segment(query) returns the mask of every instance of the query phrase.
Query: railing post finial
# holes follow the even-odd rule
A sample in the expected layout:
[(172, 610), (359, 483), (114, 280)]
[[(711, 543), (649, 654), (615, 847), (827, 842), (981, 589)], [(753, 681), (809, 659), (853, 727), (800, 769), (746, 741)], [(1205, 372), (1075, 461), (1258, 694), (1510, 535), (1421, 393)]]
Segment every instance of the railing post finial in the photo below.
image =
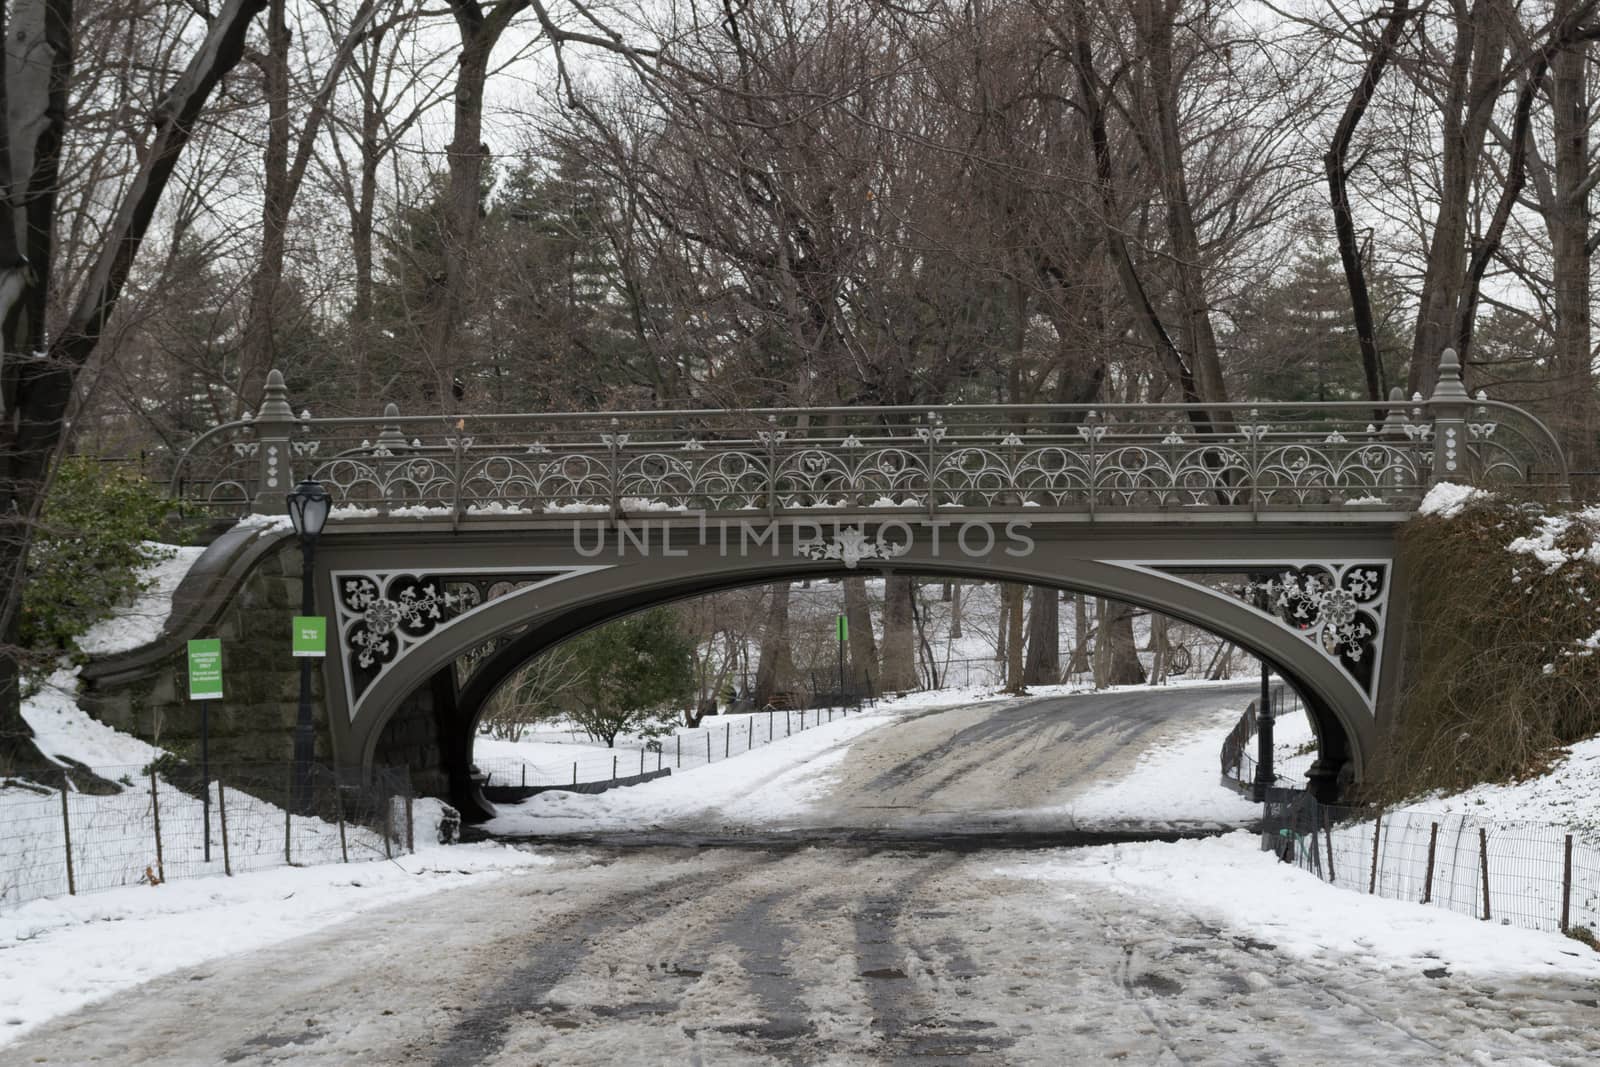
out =
[(400, 416), (398, 405), (392, 401), (386, 404), (383, 414), (384, 423), (381, 427), (376, 443), (379, 448), (392, 454), (404, 448), (407, 443), (398, 423)]
[(1459, 479), (1467, 474), (1466, 431), (1466, 415), (1471, 398), (1463, 383), (1460, 360), (1454, 348), (1445, 348), (1440, 357), (1438, 378), (1427, 404), (1433, 423), (1433, 463), (1430, 484)]
[(267, 374), (262, 401), (253, 424), (259, 444), (258, 455), (260, 462), (253, 509), (258, 514), (282, 515), (286, 512), (285, 495), (294, 482), (290, 459), (291, 454), (290, 441), (296, 422), (285, 381), (281, 371), (275, 368)]

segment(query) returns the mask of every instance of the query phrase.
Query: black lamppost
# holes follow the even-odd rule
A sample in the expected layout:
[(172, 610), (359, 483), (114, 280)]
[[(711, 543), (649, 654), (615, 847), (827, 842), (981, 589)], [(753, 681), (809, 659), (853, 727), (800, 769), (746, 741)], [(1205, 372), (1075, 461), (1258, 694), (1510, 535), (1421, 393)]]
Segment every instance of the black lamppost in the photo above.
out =
[[(331, 497), (319, 482), (306, 478), (287, 495), (288, 512), (301, 544), (302, 558), (302, 584), (301, 615), (314, 615), (313, 565), (316, 541), (322, 532), (330, 511)], [(309, 812), (311, 805), (311, 768), (314, 757), (315, 736), (311, 705), (311, 677), (312, 657), (303, 657), (300, 661), (299, 702), (293, 749), (295, 769), (295, 809), (302, 813)]]
[[(1267, 660), (1261, 658), (1261, 692), (1257, 707), (1257, 727), (1258, 749), (1255, 776), (1252, 785), (1252, 799), (1257, 802), (1265, 802), (1276, 777), (1273, 769), (1274, 727), (1274, 713), (1271, 700), (1270, 680), (1271, 670)], [(1269, 615), (1273, 614), (1270, 581), (1262, 580), (1255, 584), (1255, 606)]]

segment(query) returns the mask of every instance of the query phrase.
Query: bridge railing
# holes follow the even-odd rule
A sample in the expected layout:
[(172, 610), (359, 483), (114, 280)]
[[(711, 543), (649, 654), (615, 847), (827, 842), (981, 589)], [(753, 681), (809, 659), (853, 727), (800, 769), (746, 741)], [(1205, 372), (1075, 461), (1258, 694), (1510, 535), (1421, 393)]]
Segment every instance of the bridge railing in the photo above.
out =
[(1568, 481), (1560, 448), (1540, 420), (1512, 405), (1468, 397), (1448, 359), (1432, 399), (1305, 404), (999, 405), (722, 410), (401, 416), (393, 405), (378, 419), (295, 416), (280, 375), (272, 375), (260, 414), (215, 428), (198, 438), (177, 462), (172, 490), (188, 509), (281, 512), (282, 495), (300, 478), (313, 477), (328, 486), (338, 505), (384, 514), (593, 514), (601, 516), (680, 511), (720, 514), (1013, 512), (1025, 509), (1084, 513), (1185, 510), (1260, 512), (1356, 508), (1411, 509), (1437, 479), (1562, 489)]

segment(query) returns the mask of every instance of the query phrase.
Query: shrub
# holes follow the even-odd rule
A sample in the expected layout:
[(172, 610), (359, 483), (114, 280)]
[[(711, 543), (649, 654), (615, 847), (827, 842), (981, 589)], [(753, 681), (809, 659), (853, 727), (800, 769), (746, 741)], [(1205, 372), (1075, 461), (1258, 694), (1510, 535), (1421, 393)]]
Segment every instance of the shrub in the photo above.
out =
[(149, 585), (139, 577), (142, 568), (171, 554), (149, 543), (157, 536), (170, 506), (164, 496), (144, 479), (83, 457), (69, 457), (58, 466), (28, 558), (21, 622), (24, 645), (37, 653), (72, 649), (75, 638)]
[[(1429, 789), (1458, 790), (1481, 782), (1512, 780), (1540, 772), (1563, 746), (1600, 732), (1600, 647), (1600, 553), (1592, 549), (1600, 535), (1600, 516), (1592, 512), (1545, 516), (1537, 511), (1492, 501), (1475, 505), (1453, 519), (1421, 517), (1400, 532), (1399, 557), (1408, 595), (1403, 684), (1394, 723), (1374, 769), (1373, 790), (1384, 799), (1399, 800)], [(1540, 555), (1507, 549), (1521, 538), (1523, 548), (1539, 547)]]
[(649, 738), (671, 729), (662, 717), (674, 705), (688, 700), (693, 690), (692, 654), (693, 642), (679, 631), (676, 617), (668, 608), (655, 608), (606, 625), (581, 636), (569, 646), (577, 676), (571, 718), (593, 738), (613, 747), (618, 733), (634, 732)]

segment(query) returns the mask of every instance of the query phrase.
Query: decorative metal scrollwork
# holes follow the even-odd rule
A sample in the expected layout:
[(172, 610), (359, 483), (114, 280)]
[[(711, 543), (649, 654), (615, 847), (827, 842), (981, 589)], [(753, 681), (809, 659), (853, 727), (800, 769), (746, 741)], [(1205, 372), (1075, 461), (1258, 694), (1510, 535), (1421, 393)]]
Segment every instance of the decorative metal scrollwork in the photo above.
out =
[(421, 643), (450, 624), (498, 597), (572, 574), (573, 568), (510, 575), (480, 570), (449, 570), (425, 572), (333, 572), (334, 602), (341, 653), (344, 659), (347, 705), (354, 721), (362, 700), (373, 683)]
[(1387, 563), (1316, 563), (1286, 568), (1272, 575), (1250, 581), (1240, 591), (1244, 599), (1312, 640), (1323, 653), (1342, 667), (1370, 698), (1373, 694), (1387, 602)]

